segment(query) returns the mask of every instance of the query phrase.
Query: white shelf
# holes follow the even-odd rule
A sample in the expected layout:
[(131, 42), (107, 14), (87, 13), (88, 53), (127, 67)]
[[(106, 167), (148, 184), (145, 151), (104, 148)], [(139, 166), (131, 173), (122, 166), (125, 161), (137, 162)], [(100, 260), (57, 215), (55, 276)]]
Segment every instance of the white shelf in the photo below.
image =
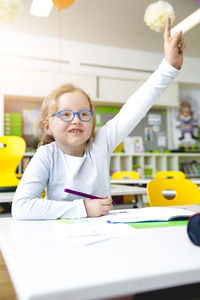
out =
[[(180, 170), (181, 163), (188, 163), (194, 161), (200, 162), (200, 153), (136, 153), (132, 154), (118, 153), (112, 153), (110, 167), (111, 172), (120, 171), (129, 171), (133, 170), (132, 165), (136, 164), (140, 165), (141, 173), (141, 178), (148, 177), (152, 177), (155, 172), (162, 171), (176, 171)], [(188, 177), (200, 176), (200, 174), (189, 174), (189, 172), (185, 172)], [(145, 169), (149, 169), (152, 170), (152, 174), (147, 175), (147, 171), (145, 172)]]

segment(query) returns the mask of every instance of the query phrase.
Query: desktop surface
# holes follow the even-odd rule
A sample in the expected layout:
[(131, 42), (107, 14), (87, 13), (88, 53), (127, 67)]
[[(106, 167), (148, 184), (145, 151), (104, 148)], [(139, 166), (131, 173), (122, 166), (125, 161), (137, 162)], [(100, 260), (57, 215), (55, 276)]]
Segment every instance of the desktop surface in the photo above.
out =
[(158, 228), (135, 229), (134, 233), (104, 241), (88, 246), (82, 246), (73, 244), (63, 237), (63, 242), (48, 238), (48, 234), (54, 230), (67, 225), (59, 221), (17, 221), (10, 218), (2, 218), (0, 222), (0, 247), (6, 263), (19, 300), (27, 300), (32, 299), (36, 300), (87, 299), (101, 299), (137, 293), (186, 284), (200, 282), (200, 248), (192, 244), (187, 235), (185, 226)]

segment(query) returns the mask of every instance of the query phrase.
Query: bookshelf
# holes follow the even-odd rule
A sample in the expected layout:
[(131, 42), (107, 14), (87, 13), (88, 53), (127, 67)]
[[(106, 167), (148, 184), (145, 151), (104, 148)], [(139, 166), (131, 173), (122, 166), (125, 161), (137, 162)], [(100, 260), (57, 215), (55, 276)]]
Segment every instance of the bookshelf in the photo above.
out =
[(111, 157), (110, 170), (111, 174), (116, 171), (129, 171), (134, 170), (134, 166), (137, 165), (137, 167), (135, 170), (139, 172), (141, 178), (152, 178), (155, 173), (159, 171), (171, 171), (169, 170), (175, 171), (182, 170), (186, 175), (186, 177), (200, 177), (200, 153), (137, 153), (133, 154), (117, 153), (113, 153)]

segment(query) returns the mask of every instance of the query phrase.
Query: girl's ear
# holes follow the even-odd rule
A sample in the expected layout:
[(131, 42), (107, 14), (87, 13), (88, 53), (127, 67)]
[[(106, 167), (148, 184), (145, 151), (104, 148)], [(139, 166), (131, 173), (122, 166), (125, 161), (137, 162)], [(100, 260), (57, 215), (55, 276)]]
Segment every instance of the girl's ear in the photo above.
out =
[(43, 129), (48, 135), (52, 135), (52, 134), (51, 130), (49, 126), (49, 122), (47, 121), (43, 121), (42, 124)]

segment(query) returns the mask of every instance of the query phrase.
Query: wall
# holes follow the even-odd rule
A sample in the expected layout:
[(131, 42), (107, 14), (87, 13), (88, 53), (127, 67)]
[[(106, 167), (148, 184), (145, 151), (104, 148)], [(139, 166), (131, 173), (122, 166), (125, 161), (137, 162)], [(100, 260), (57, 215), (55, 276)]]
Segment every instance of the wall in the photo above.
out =
[[(149, 76), (149, 73), (155, 70), (162, 59), (163, 55), (156, 53), (132, 50), (81, 43), (76, 42), (62, 41), (62, 71), (66, 70), (76, 72), (81, 72), (101, 75), (102, 74), (111, 76), (115, 76), (131, 78), (139, 77), (144, 78)], [(37, 68), (49, 70), (60, 70), (60, 65), (55, 62), (59, 60), (59, 41), (56, 39), (45, 38), (14, 33), (7, 31), (0, 30), (1, 46), (0, 53), (1, 63), (8, 65), (17, 65), (21, 67)], [(179, 82), (185, 82), (200, 83), (199, 68), (200, 70), (200, 59), (195, 58), (185, 57), (184, 64), (184, 68), (178, 79)], [(142, 73), (137, 71), (137, 70), (142, 71)]]
[[(167, 120), (166, 109), (154, 109), (152, 108), (147, 114), (139, 123), (130, 134), (129, 136), (138, 136), (142, 137), (143, 141), (144, 149), (146, 151), (159, 150), (163, 150), (163, 148), (167, 148), (168, 144), (164, 147), (160, 147), (158, 141), (159, 134), (163, 133), (166, 137), (166, 144), (168, 140), (167, 131)], [(157, 115), (161, 116), (160, 117), (161, 122), (157, 125), (149, 124), (148, 118), (149, 114)], [(114, 113), (103, 113), (102, 116), (102, 124), (104, 124), (111, 119), (117, 114)], [(149, 141), (145, 138), (145, 128), (150, 128), (151, 130), (151, 137)]]

